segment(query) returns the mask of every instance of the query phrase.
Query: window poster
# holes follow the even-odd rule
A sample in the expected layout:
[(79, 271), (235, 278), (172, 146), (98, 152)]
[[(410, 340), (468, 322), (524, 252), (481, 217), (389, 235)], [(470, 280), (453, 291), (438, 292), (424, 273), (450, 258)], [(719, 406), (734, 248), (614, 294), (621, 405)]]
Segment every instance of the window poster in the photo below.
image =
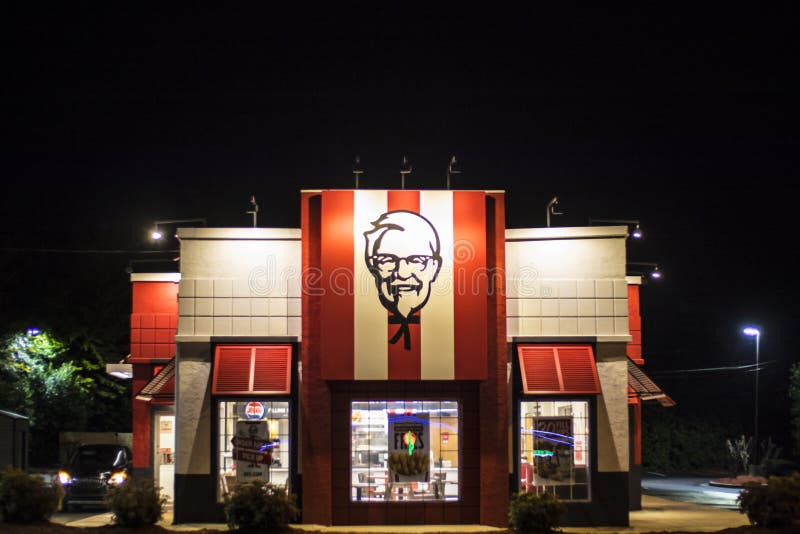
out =
[(573, 458), (574, 438), (572, 424), (572, 417), (535, 417), (533, 421), (533, 454), (538, 484), (561, 484), (570, 483), (573, 466)]
[(422, 480), (426, 480), (429, 475), (431, 446), (430, 439), (430, 428), (429, 413), (416, 413), (415, 414), (395, 415), (389, 415), (389, 467), (395, 475)]
[(269, 436), (269, 428), (266, 421), (237, 421), (236, 426), (236, 434), (231, 440), (233, 448), (233, 457), (236, 464), (236, 479), (238, 483), (259, 480), (269, 482), (269, 467), (272, 462), (272, 442)]

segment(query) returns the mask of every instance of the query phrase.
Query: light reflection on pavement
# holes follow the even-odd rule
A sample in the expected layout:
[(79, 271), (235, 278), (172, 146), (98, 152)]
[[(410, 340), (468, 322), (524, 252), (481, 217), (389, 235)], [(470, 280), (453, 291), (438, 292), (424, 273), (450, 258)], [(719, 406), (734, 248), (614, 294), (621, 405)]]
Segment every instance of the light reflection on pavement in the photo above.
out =
[(642, 494), (664, 497), (676, 500), (734, 510), (738, 509), (737, 500), (742, 488), (732, 488), (712, 486), (709, 483), (710, 478), (692, 477), (646, 477), (642, 478)]

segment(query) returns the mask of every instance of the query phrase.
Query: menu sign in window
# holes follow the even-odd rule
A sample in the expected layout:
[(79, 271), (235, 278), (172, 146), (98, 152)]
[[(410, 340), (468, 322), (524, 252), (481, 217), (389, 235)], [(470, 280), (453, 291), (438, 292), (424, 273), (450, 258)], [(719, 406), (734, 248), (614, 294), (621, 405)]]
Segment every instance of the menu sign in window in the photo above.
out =
[(236, 462), (236, 468), (237, 482), (248, 482), (254, 480), (269, 481), (269, 466), (272, 462), (272, 443), (269, 437), (268, 423), (264, 421), (238, 421), (236, 425), (236, 436), (232, 438), (233, 452), (233, 457)]

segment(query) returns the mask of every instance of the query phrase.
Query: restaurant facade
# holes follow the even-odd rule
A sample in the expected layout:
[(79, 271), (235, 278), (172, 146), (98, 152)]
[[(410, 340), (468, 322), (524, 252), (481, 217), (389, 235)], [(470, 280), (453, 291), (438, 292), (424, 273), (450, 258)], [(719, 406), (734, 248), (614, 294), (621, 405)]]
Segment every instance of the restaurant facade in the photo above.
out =
[(176, 522), (221, 521), (223, 496), (239, 483), (256, 479), (282, 485), (299, 496), (303, 523), (330, 525), (381, 524), (476, 524), (507, 526), (510, 494), (517, 491), (554, 493), (567, 504), (569, 525), (628, 525), (628, 510), (637, 508), (641, 458), (641, 401), (671, 402), (642, 371), (639, 278), (626, 276), (627, 226), (506, 229), (503, 191), (322, 190), (302, 192), (301, 229), (235, 228), (179, 228), (180, 273), (132, 274), (131, 358), (134, 370), (134, 475), (152, 477), (170, 492)]

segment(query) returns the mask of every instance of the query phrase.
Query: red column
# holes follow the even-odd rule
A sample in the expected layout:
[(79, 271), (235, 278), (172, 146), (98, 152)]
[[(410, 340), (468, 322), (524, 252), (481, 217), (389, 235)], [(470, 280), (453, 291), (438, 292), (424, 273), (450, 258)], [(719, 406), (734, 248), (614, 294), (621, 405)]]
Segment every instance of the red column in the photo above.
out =
[(488, 379), (482, 382), (479, 389), (480, 401), (480, 443), (481, 451), (480, 474), (480, 524), (502, 527), (508, 526), (508, 480), (509, 476), (507, 390), (506, 384), (507, 364), (505, 280), (505, 225), (503, 193), (487, 193), (487, 266), (489, 270), (487, 352), (488, 356)]
[(301, 463), (303, 482), (302, 511), (304, 523), (327, 525), (332, 525), (331, 410), (330, 405), (331, 397), (327, 382), (321, 378), (320, 349), (320, 308), (321, 300), (317, 293), (321, 286), (319, 275), (320, 263), (321, 229), (320, 221), (321, 209), (321, 195), (313, 193), (302, 193), (301, 206), (303, 296), (302, 301), (302, 337), (301, 350), (302, 372), (300, 379), (302, 456)]

